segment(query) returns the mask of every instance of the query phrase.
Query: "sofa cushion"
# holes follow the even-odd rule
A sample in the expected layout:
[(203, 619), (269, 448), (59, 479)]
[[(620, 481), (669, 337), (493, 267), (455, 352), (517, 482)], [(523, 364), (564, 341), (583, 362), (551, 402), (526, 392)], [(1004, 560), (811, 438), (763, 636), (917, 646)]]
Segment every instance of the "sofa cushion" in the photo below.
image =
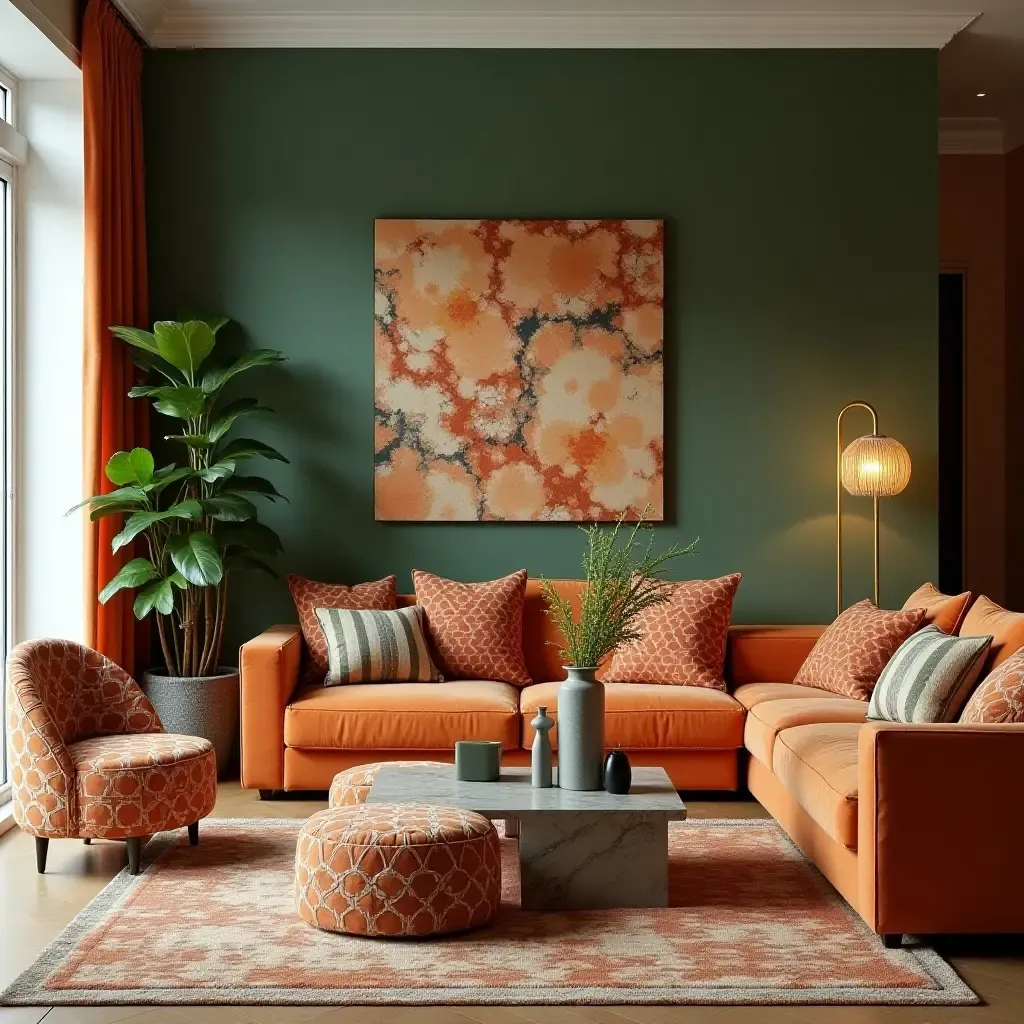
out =
[(783, 730), (777, 735), (773, 751), (772, 767), (777, 778), (795, 800), (830, 837), (849, 849), (857, 849), (858, 734), (863, 725), (856, 723), (805, 724)]
[(912, 594), (903, 605), (903, 610), (922, 609), (926, 612), (926, 623), (935, 625), (947, 634), (955, 634), (964, 620), (972, 595), (970, 591), (964, 592), (957, 595), (946, 595), (928, 581)]
[(741, 577), (739, 573), (711, 580), (692, 580), (667, 584), (665, 590), (666, 600), (642, 610), (634, 625), (641, 635), (639, 640), (624, 644), (615, 650), (599, 677), (612, 682), (699, 686), (726, 689), (723, 673), (732, 606)]
[(424, 683), (372, 683), (300, 690), (284, 711), (284, 740), (287, 747), (336, 749), (435, 750), (450, 748), (460, 739), (497, 740), (510, 750), (519, 747), (519, 715), (518, 690), (503, 682), (472, 680), (438, 684)]
[[(742, 746), (745, 711), (740, 704), (723, 691), (702, 687), (633, 683), (626, 684), (606, 683), (605, 688), (605, 744), (630, 749), (737, 749)], [(538, 706), (546, 706), (556, 725), (549, 734), (553, 747), (557, 747), (557, 693), (561, 682), (548, 682), (526, 687), (521, 694), (523, 747), (529, 748), (533, 740), (532, 722)]]
[(769, 769), (773, 762), (773, 750), (778, 733), (785, 729), (808, 724), (858, 722), (864, 722), (868, 706), (867, 702), (838, 697), (833, 700), (823, 700), (817, 697), (805, 697), (787, 699), (762, 701), (748, 711), (744, 731), (744, 744), (747, 750)]
[(924, 623), (925, 612), (922, 608), (896, 612), (877, 608), (871, 600), (865, 599), (842, 612), (820, 637), (793, 681), (799, 684), (819, 687), (856, 699), (868, 699), (879, 676), (890, 658), (904, 641)]
[(464, 583), (447, 579), (419, 570), (412, 571), (417, 600), (424, 610), (438, 666), (446, 679), (494, 679), (521, 686), (529, 685), (531, 681), (523, 656), (523, 608), (528, 574), (524, 569), (497, 580), (478, 583)]
[(972, 637), (989, 635), (993, 637), (982, 675), (989, 673), (1024, 646), (1024, 613), (1010, 612), (983, 595), (978, 598), (965, 617), (959, 631), (959, 636)]
[(1000, 664), (998, 668), (989, 674), (970, 698), (959, 719), (961, 723), (977, 724), (996, 723), (1024, 723), (1024, 651), (1019, 651)]
[(763, 702), (768, 701), (809, 698), (814, 699), (843, 700), (842, 695), (810, 686), (799, 685), (794, 683), (755, 682), (740, 685), (733, 691), (733, 695), (745, 708), (751, 708)]
[(328, 648), (315, 612), (317, 608), (389, 610), (396, 608), (396, 577), (392, 575), (376, 581), (351, 586), (314, 581), (294, 574), (287, 574), (286, 582), (295, 605), (306, 644), (307, 656), (303, 677), (306, 682), (322, 680), (328, 671)]

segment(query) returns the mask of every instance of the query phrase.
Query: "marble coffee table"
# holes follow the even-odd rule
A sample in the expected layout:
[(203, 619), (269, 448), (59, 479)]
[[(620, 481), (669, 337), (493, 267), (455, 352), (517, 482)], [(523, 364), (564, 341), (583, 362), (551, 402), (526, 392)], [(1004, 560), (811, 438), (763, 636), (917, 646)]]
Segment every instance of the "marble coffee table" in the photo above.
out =
[(457, 782), (453, 767), (402, 767), (386, 765), (379, 771), (366, 802), (377, 804), (436, 804), (476, 811), (489, 818), (517, 822), (523, 908), (535, 910), (666, 906), (668, 893), (667, 848), (668, 821), (686, 818), (685, 806), (663, 768), (633, 768), (633, 786), (629, 795), (532, 788), (529, 768), (504, 768), (497, 783)]

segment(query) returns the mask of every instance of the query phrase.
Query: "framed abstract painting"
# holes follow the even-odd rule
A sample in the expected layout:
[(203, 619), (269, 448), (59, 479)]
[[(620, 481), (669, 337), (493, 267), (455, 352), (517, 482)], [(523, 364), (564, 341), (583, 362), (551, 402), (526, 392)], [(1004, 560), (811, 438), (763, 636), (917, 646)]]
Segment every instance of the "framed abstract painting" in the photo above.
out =
[(664, 518), (663, 356), (664, 224), (659, 220), (386, 220), (375, 221), (375, 514), (378, 521), (597, 521), (638, 518), (648, 506), (655, 521)]

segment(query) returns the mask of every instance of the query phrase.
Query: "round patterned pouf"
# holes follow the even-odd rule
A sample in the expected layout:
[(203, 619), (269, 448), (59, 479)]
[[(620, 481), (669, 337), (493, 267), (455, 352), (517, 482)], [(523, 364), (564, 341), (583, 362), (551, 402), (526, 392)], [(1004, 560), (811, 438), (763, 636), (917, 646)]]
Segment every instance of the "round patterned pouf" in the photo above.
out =
[(422, 937), (472, 929), (489, 923), (500, 903), (501, 878), (499, 838), (492, 824), (480, 814), (448, 807), (401, 805), (360, 805), (319, 811), (305, 822), (298, 838), (295, 865), (297, 907), (300, 918), (323, 930), (378, 937)]
[(329, 807), (333, 808), (338, 807), (356, 805), (365, 803), (369, 792), (378, 773), (386, 765), (402, 767), (446, 767), (454, 769), (450, 763), (431, 761), (392, 761), (371, 763), (354, 767), (339, 773), (333, 779), (329, 794)]

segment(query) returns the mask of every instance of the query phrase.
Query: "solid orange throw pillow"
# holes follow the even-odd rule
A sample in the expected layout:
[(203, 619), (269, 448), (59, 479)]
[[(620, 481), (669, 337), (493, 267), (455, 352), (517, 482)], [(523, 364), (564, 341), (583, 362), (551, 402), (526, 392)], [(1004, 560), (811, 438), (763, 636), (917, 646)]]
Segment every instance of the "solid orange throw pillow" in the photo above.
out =
[(922, 609), (892, 611), (878, 609), (871, 600), (865, 599), (842, 612), (820, 637), (793, 680), (796, 684), (819, 688), (856, 699), (867, 700), (887, 663), (903, 642), (924, 624), (926, 612)]
[(926, 612), (925, 624), (933, 624), (946, 633), (952, 635), (956, 634), (965, 616), (972, 596), (970, 591), (955, 595), (945, 595), (928, 581), (912, 594), (903, 605), (903, 610), (922, 609)]
[(960, 717), (960, 722), (969, 724), (1018, 723), (1024, 722), (1024, 651), (1019, 651), (1005, 659), (993, 672), (988, 675), (970, 698)]
[(423, 607), (438, 666), (446, 679), (472, 679), (502, 681), (519, 686), (527, 686), (533, 682), (526, 668), (522, 647), (522, 624), (527, 572), (522, 570), (497, 580), (478, 583), (464, 583), (450, 580), (415, 569), (412, 574), (417, 601)]
[(723, 673), (728, 633), (734, 598), (741, 580), (741, 573), (710, 580), (696, 580), (672, 583), (666, 587), (670, 599), (643, 611), (636, 621), (636, 628), (643, 636), (638, 642), (624, 645), (615, 651), (599, 676), (604, 682), (682, 685), (726, 689)]
[(380, 580), (351, 586), (319, 582), (288, 573), (286, 581), (297, 610), (301, 629), (310, 655), (305, 674), (306, 681), (323, 679), (328, 671), (328, 650), (327, 643), (316, 614), (316, 608), (332, 608), (352, 610), (394, 610), (396, 606), (396, 578), (393, 574)]
[(982, 594), (971, 608), (964, 619), (959, 632), (959, 636), (977, 636), (992, 635), (993, 639), (985, 669), (986, 674), (1003, 663), (1024, 645), (1024, 613), (1016, 613), (1003, 608)]

